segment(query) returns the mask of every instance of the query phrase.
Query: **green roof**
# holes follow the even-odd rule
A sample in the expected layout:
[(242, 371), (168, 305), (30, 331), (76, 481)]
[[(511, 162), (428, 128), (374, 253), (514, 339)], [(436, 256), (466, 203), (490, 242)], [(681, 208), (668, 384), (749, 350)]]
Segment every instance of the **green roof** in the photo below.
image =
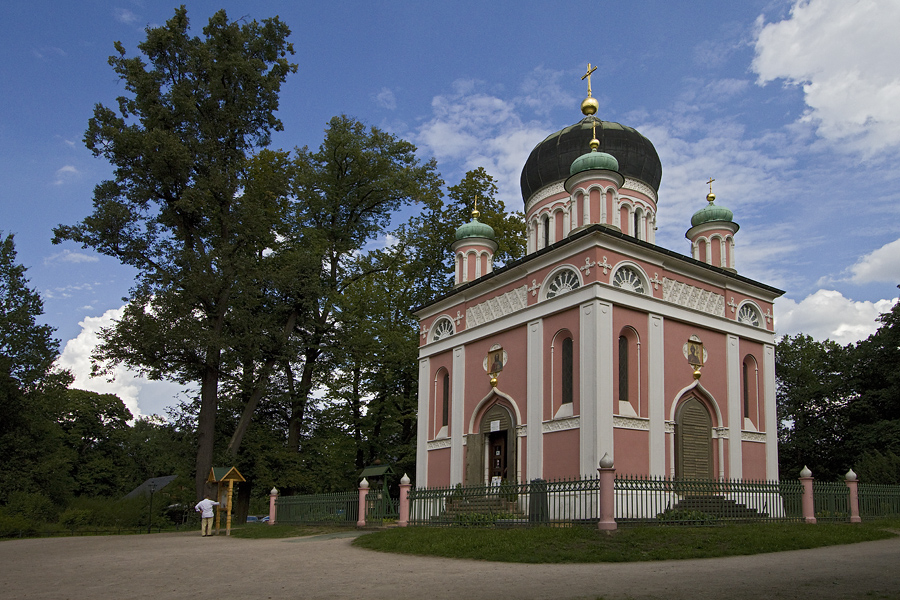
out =
[(707, 206), (699, 210), (692, 216), (691, 221), (692, 226), (697, 226), (706, 223), (717, 221), (733, 222), (733, 212), (725, 207), (715, 205), (714, 202), (710, 202)]
[(618, 172), (619, 167), (617, 159), (610, 154), (593, 150), (592, 151), (582, 155), (575, 159), (570, 167), (570, 175), (589, 170), (601, 169)]
[(461, 240), (467, 238), (485, 238), (495, 240), (495, 234), (492, 227), (484, 223), (479, 222), (475, 217), (468, 223), (464, 224), (457, 229), (455, 235), (456, 240)]

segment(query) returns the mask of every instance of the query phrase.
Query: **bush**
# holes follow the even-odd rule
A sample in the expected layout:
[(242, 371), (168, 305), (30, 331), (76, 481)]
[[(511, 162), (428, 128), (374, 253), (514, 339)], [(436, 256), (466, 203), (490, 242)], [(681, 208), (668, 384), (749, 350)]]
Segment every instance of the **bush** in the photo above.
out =
[(10, 493), (6, 511), (8, 515), (21, 517), (27, 521), (34, 523), (53, 523), (57, 521), (59, 512), (58, 509), (49, 498), (39, 493), (33, 493), (18, 491)]
[(90, 524), (90, 520), (91, 514), (88, 510), (72, 508), (70, 508), (63, 512), (59, 519), (59, 524), (63, 527), (69, 530), (75, 530), (86, 526)]
[(0, 510), (0, 538), (27, 536), (35, 534), (37, 530), (35, 523), (20, 515), (13, 515), (9, 514), (4, 510)]

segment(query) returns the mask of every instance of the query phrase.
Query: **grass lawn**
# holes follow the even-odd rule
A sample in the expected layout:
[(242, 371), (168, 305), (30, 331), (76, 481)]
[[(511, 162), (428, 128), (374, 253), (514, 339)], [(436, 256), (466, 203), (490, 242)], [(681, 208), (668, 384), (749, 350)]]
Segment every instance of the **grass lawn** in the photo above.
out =
[(515, 529), (447, 528), (415, 527), (390, 529), (362, 536), (352, 542), (358, 547), (385, 552), (519, 563), (573, 563), (626, 562), (733, 556), (803, 549), (885, 539), (897, 535), (887, 529), (900, 530), (900, 519), (859, 524), (824, 524), (810, 525), (799, 523), (740, 524), (712, 527), (661, 526), (624, 528), (610, 534), (601, 534), (596, 529), (584, 527), (546, 527)]

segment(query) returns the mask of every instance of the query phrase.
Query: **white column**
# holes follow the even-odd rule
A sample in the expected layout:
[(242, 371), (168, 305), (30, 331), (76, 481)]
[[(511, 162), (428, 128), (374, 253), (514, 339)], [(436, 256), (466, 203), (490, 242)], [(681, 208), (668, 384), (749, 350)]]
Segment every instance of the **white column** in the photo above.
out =
[(729, 468), (728, 477), (732, 479), (742, 479), (742, 449), (741, 434), (743, 426), (741, 387), (742, 362), (740, 356), (739, 338), (734, 335), (728, 335), (726, 343), (726, 368), (727, 410), (728, 414), (727, 425), (729, 432), (729, 455), (728, 464)]
[(549, 244), (552, 244), (556, 242), (556, 236), (555, 215), (555, 211), (548, 212), (549, 232)]
[(474, 252), (475, 262), (475, 280), (482, 276), (481, 267), (481, 252)]
[(586, 190), (582, 197), (582, 213), (583, 211), (582, 220), (582, 225), (587, 225), (591, 224), (590, 215), (590, 191)]
[(779, 479), (778, 462), (776, 405), (775, 370), (775, 364), (774, 345), (765, 344), (763, 350), (764, 358), (763, 371), (764, 401), (766, 436), (766, 479), (771, 480)]
[(431, 379), (430, 370), (430, 358), (419, 359), (418, 400), (417, 442), (416, 455), (416, 487), (427, 487), (427, 478), (428, 456), (427, 446), (428, 438), (428, 426), (430, 422), (429, 399), (429, 384)]
[(664, 321), (662, 315), (648, 314), (648, 337), (647, 346), (648, 368), (648, 379), (647, 394), (649, 425), (649, 468), (651, 476), (665, 476), (666, 455), (665, 408), (664, 373), (665, 369), (664, 352)]
[(465, 346), (453, 348), (451, 384), (450, 439), (451, 437), (450, 456), (450, 482), (452, 486), (463, 482), (464, 463), (463, 458), (463, 437), (466, 432), (464, 419), (465, 385)]
[(526, 409), (526, 482), (536, 478), (543, 478), (543, 446), (542, 441), (543, 399), (543, 329), (542, 320), (538, 319), (527, 324), (527, 334)]
[(581, 305), (580, 338), (580, 392), (581, 422), (580, 471), (582, 475), (592, 474), (604, 452), (614, 459), (613, 426), (613, 374), (612, 305), (598, 300), (594, 300)]
[(572, 228), (571, 225), (571, 219), (570, 210), (571, 202), (562, 213), (563, 219), (563, 237), (567, 237)]

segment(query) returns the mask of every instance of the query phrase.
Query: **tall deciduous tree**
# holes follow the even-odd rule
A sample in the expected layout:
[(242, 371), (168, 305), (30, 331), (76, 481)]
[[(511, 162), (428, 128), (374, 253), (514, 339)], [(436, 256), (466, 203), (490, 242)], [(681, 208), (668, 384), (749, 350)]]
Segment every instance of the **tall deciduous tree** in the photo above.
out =
[(348, 342), (338, 324), (342, 322), (340, 299), (350, 286), (390, 266), (365, 260), (365, 246), (386, 233), (391, 217), (398, 209), (415, 201), (434, 203), (439, 198), (441, 181), (433, 160), (420, 165), (413, 145), (375, 127), (367, 128), (361, 123), (345, 116), (331, 119), (321, 147), (315, 153), (306, 148), (298, 150), (295, 162), (297, 171), (294, 187), (296, 229), (290, 234), (294, 243), (316, 258), (318, 277), (312, 284), (315, 290), (314, 299), (300, 308), (294, 332), (299, 349), (299, 377), (295, 381), (294, 367), (290, 362), (284, 363), (291, 401), (288, 429), (288, 447), (294, 449), (299, 447), (306, 407), (320, 378), (323, 365), (321, 359), (335, 348)]
[[(93, 213), (77, 225), (56, 227), (54, 241), (72, 240), (135, 267), (139, 273), (122, 321), (104, 333), (99, 357), (145, 372), (149, 377), (199, 382), (201, 403), (197, 432), (196, 487), (199, 495), (212, 462), (219, 381), (227, 359), (223, 354), (234, 344), (233, 316), (252, 316), (258, 296), (248, 291), (247, 281), (257, 278), (265, 250), (273, 246), (284, 223), (283, 191), (279, 177), (270, 179), (276, 190), (261, 190), (248, 179), (257, 151), (269, 143), (271, 132), (283, 128), (276, 116), (280, 88), (287, 75), (297, 69), (286, 57), (293, 52), (287, 26), (278, 19), (231, 22), (223, 10), (212, 16), (201, 37), (190, 36), (186, 9), (182, 6), (164, 26), (146, 29), (147, 39), (138, 46), (144, 57), (128, 58), (121, 42), (115, 45), (118, 54), (109, 61), (129, 94), (118, 99), (117, 111), (98, 103), (85, 135), (85, 143), (95, 156), (103, 156), (115, 167), (115, 177), (95, 187)], [(278, 163), (277, 153), (264, 158), (263, 162)]]
[(72, 482), (69, 473), (74, 456), (63, 446), (61, 433), (54, 420), (54, 411), (71, 379), (69, 372), (56, 370), (53, 365), (58, 353), (58, 342), (53, 337), (53, 328), (36, 322), (44, 310), (39, 293), (29, 287), (25, 267), (17, 263), (13, 235), (7, 235), (0, 243), (0, 454), (3, 458), (3, 466), (0, 470), (0, 504), (4, 503), (10, 493), (18, 491), (38, 493), (60, 504), (72, 493)]

